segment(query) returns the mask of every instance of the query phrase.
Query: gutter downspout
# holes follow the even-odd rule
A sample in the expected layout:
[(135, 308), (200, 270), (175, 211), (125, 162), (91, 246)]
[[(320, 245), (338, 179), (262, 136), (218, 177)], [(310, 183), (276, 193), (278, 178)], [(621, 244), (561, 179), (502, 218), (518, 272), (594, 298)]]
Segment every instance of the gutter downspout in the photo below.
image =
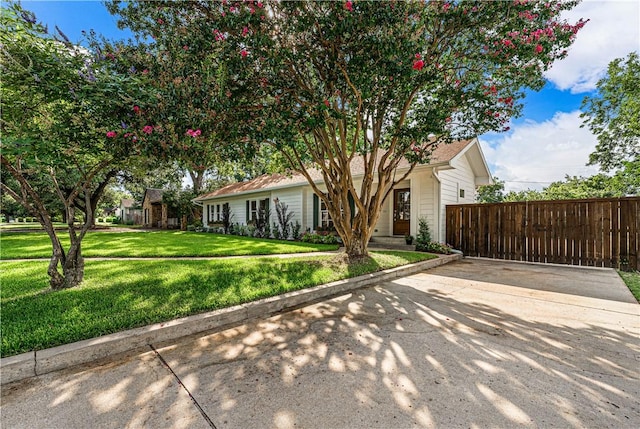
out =
[(442, 203), (441, 198), (441, 180), (438, 175), (438, 167), (434, 167), (432, 170), (433, 177), (434, 177), (437, 183), (437, 203), (436, 218), (436, 222), (438, 234), (438, 242), (440, 242), (441, 232), (440, 234), (441, 226), (440, 220), (441, 216), (441, 208)]

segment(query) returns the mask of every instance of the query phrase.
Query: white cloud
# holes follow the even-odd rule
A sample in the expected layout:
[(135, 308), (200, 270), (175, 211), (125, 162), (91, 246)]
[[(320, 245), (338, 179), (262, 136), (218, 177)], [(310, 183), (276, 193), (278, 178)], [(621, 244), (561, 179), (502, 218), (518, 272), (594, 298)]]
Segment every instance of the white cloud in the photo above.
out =
[(566, 175), (590, 176), (598, 172), (598, 166), (586, 166), (590, 154), (594, 149), (598, 139), (586, 128), (580, 128), (582, 121), (579, 110), (570, 113), (558, 112), (549, 120), (542, 122), (527, 121), (522, 124), (512, 126), (512, 131), (503, 135), (485, 135), (479, 139), (493, 176), (505, 181), (505, 190), (541, 189), (554, 181), (563, 180)]
[(578, 34), (576, 40), (569, 50), (568, 57), (555, 63), (545, 76), (561, 90), (569, 90), (573, 93), (587, 92), (594, 90), (598, 79), (604, 75), (609, 62), (616, 58), (626, 57), (629, 52), (640, 50), (640, 2), (636, 0), (588, 0), (582, 2), (572, 10), (567, 12), (564, 17), (571, 23), (576, 23), (580, 18), (591, 19)]

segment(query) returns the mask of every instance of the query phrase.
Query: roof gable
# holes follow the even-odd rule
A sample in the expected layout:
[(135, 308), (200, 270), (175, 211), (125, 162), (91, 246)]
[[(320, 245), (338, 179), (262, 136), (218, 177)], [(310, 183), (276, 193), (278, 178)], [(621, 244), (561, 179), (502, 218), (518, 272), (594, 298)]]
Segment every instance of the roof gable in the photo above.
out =
[[(245, 182), (239, 182), (228, 185), (210, 193), (202, 195), (196, 198), (195, 201), (201, 201), (226, 195), (264, 191), (306, 184), (308, 183), (307, 179), (300, 173), (293, 173), (288, 175), (282, 174), (266, 174)], [(449, 144), (441, 144), (433, 151), (429, 165), (434, 166), (448, 163), (455, 157), (465, 151), (476, 139), (466, 140), (455, 141)], [(358, 177), (363, 175), (365, 170), (363, 157), (357, 156), (352, 160), (351, 167), (351, 172), (354, 177)], [(314, 182), (323, 182), (323, 177), (321, 171), (315, 168), (309, 168), (308, 171)], [(404, 159), (398, 164), (398, 169), (409, 168), (410, 166), (409, 162)], [(380, 150), (377, 155), (377, 159), (384, 154), (384, 150)]]
[(162, 202), (163, 196), (164, 191), (160, 189), (148, 188), (147, 188), (143, 197), (143, 203), (147, 197), (150, 203), (157, 203)]

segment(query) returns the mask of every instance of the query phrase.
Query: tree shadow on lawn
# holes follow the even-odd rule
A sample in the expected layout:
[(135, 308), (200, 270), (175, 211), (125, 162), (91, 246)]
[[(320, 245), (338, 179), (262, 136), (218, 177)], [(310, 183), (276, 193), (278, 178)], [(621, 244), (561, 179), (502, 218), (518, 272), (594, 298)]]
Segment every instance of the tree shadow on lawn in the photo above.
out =
[[(217, 333), (186, 338), (158, 351), (217, 427), (490, 427), (635, 427), (640, 419), (638, 372), (636, 357), (640, 351), (638, 336), (621, 326), (613, 313), (608, 323), (589, 323), (579, 318), (545, 322), (514, 314), (507, 301), (462, 302), (437, 283), (418, 287), (403, 280), (365, 288), (338, 298)], [(2, 392), (4, 421), (20, 417), (26, 426), (36, 426), (51, 416), (71, 415), (82, 424), (113, 427), (112, 414), (117, 413), (119, 425), (134, 425), (145, 415), (177, 427), (205, 422), (174, 393), (180, 390), (168, 371), (161, 368), (147, 355), (87, 371), (72, 370), (46, 376)], [(150, 394), (158, 385), (164, 386), (160, 393)], [(52, 392), (43, 399), (42, 389)], [(33, 407), (39, 399), (45, 406)], [(164, 405), (153, 413), (156, 403)]]
[[(2, 345), (3, 356), (16, 347), (17, 352), (41, 349), (128, 329), (239, 304), (322, 283), (325, 278), (334, 275), (329, 256), (301, 263), (295, 259), (261, 258), (242, 260), (198, 261), (90, 261), (86, 263), (85, 282), (79, 287), (51, 293), (46, 274), (38, 276), (39, 289), (29, 281), (13, 289), (11, 297), (3, 296)], [(46, 273), (46, 262), (29, 262), (31, 272)]]

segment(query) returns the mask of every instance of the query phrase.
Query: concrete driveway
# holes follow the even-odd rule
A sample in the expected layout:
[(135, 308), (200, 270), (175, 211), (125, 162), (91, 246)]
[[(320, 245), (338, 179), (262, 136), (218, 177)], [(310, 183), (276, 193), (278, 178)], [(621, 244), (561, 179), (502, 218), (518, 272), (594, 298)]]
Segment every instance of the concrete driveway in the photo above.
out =
[(418, 274), (364, 289), (291, 312), (210, 335), (193, 337), (97, 366), (71, 369), (2, 387), (1, 427), (104, 428), (138, 427), (163, 428), (310, 428), (495, 427), (640, 428), (640, 307), (614, 271), (467, 259)]

